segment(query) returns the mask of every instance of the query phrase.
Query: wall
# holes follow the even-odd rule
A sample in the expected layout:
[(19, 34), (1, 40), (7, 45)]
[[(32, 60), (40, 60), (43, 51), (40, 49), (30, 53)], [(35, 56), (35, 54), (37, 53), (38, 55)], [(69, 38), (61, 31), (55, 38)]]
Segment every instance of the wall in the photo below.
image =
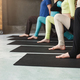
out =
[[(25, 27), (27, 20), (30, 16), (39, 15), (39, 12), (41, 0), (3, 0), (3, 4), (2, 2), (3, 6), (3, 32), (6, 33), (21, 33), (25, 31), (26, 25)], [(35, 30), (35, 26), (37, 25), (33, 25), (32, 30), (33, 32)], [(53, 0), (52, 1), (53, 3)]]
[(2, 30), (2, 0), (0, 0), (0, 30)]

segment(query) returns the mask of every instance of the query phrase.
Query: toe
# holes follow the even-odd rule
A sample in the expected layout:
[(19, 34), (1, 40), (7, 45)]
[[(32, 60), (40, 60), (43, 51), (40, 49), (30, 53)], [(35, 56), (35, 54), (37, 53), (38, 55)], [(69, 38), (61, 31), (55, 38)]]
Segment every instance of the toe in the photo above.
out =
[(30, 39), (32, 39), (32, 37), (27, 38)]
[(76, 59), (80, 59), (80, 55), (79, 53), (76, 57)]
[(53, 46), (52, 48), (49, 48), (49, 50), (54, 50)]

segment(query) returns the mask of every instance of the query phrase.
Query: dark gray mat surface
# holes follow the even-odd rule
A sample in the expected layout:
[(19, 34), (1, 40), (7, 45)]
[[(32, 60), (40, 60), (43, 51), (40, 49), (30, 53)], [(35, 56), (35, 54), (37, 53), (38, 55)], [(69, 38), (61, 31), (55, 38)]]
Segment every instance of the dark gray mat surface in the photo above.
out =
[(9, 52), (30, 52), (43, 53), (63, 53), (67, 52), (71, 50), (71, 47), (66, 47), (66, 50), (49, 50), (47, 49), (51, 47), (45, 47), (33, 46), (20, 46), (11, 51)]
[[(13, 37), (7, 40), (35, 40), (36, 39), (32, 39), (26, 39), (29, 37)], [(41, 40), (44, 39), (44, 36), (39, 36), (38, 39), (37, 38), (36, 40)], [(49, 40), (56, 40), (58, 38), (52, 38)], [(66, 40), (67, 40), (67, 39), (66, 38)]]
[[(19, 37), (19, 35), (12, 35), (7, 37), (11, 38), (10, 37), (16, 38), (14, 37)], [(42, 35), (40, 36), (39, 34), (39, 37), (42, 37)], [(31, 34), (30, 36), (32, 36)], [(25, 37), (25, 36), (24, 35), (24, 37)]]
[[(27, 38), (29, 37), (19, 37), (18, 35), (16, 36), (12, 35), (14, 36), (9, 36), (10, 39), (7, 40), (28, 40)], [(44, 39), (44, 36), (38, 36), (38, 39), (37, 40), (31, 39), (30, 38), (31, 42), (32, 40), (36, 41)], [(57, 39), (56, 35), (55, 37), (51, 37), (50, 41), (51, 40), (52, 41), (56, 41)], [(65, 41), (72, 41), (74, 40), (69, 40), (65, 38), (64, 37)]]
[(28, 54), (23, 57), (13, 65), (20, 66), (30, 66), (43, 67), (57, 67), (70, 68), (80, 68), (80, 64), (78, 63), (80, 63), (80, 59), (56, 59), (55, 56), (57, 55), (51, 54)]
[(19, 35), (10, 35), (12, 36), (8, 36), (8, 38), (13, 37), (19, 37)]
[[(54, 46), (58, 44), (57, 40), (56, 42), (44, 43), (37, 43), (37, 41), (30, 41), (32, 42), (28, 41), (14, 41), (8, 44), (9, 45), (45, 45), (50, 46), (50, 45)], [(65, 45), (68, 46), (73, 46), (73, 42), (65, 42)]]
[[(34, 40), (36, 39), (26, 39), (29, 37), (15, 37), (7, 40)], [(45, 37), (38, 37), (38, 39), (35, 40), (39, 40), (40, 40), (44, 38)]]

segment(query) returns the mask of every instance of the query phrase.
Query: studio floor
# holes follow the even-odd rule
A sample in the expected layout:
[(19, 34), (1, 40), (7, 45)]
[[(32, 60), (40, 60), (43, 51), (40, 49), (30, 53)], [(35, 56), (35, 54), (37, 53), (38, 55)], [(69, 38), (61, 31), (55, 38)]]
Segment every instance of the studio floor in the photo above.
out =
[(0, 35), (0, 80), (80, 80), (80, 68), (72, 68), (56, 67), (41, 67), (37, 66), (39, 67), (35, 66), (17, 66), (13, 65), (13, 64), (25, 55), (28, 54), (24, 52), (21, 54), (18, 52), (9, 52), (20, 45), (6, 45), (9, 43), (13, 41), (14, 40), (7, 40), (9, 39), (8, 36), (16, 35), (20, 35), (18, 34), (2, 34), (4, 35)]

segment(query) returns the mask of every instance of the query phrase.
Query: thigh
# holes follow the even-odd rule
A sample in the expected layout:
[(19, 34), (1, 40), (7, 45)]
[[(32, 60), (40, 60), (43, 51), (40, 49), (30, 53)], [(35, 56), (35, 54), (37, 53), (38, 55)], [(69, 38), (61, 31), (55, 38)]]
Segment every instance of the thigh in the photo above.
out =
[(34, 24), (38, 21), (37, 20), (38, 16), (32, 16), (28, 18), (28, 21)]
[(38, 20), (42, 23), (45, 24), (46, 17), (44, 17), (40, 16), (39, 18), (38, 16)]
[(60, 22), (68, 29), (70, 28), (70, 18), (67, 16), (63, 14), (56, 14), (54, 18), (55, 18)]
[(50, 23), (54, 24), (54, 17), (50, 16), (47, 16), (46, 21), (47, 19)]

